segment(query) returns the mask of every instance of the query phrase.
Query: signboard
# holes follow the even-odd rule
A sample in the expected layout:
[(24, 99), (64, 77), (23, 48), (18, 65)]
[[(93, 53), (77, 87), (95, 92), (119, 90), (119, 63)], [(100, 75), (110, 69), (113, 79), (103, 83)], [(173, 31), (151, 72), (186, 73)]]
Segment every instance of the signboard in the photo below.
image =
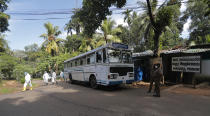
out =
[(200, 73), (201, 69), (200, 66), (201, 68), (201, 57), (199, 56), (185, 56), (183, 57), (172, 57), (172, 71), (181, 72), (191, 72)]
[(112, 43), (112, 46), (115, 48), (128, 49), (128, 45), (123, 44), (119, 43)]

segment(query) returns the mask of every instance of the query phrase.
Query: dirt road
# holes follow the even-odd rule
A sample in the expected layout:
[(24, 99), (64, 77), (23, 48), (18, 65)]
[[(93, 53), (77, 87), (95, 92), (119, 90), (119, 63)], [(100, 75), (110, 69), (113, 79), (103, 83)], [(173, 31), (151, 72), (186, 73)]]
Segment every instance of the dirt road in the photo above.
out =
[(3, 95), (0, 96), (0, 116), (206, 116), (210, 114), (210, 97), (179, 94), (166, 92), (163, 92), (161, 98), (156, 98), (152, 97), (152, 94), (147, 94), (145, 88), (132, 89), (130, 88), (120, 88), (113, 90), (102, 89), (96, 90), (80, 85), (70, 85), (66, 83), (59, 82), (58, 86), (49, 85), (51, 86), (43, 86), (36, 88), (32, 91), (21, 92), (13, 94)]

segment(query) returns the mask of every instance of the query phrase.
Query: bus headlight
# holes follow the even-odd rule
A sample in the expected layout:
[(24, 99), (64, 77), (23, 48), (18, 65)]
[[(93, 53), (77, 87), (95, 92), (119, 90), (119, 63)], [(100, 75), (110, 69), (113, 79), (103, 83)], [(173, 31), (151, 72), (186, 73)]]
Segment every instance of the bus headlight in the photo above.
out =
[(134, 77), (134, 73), (128, 73), (129, 78), (130, 77)]

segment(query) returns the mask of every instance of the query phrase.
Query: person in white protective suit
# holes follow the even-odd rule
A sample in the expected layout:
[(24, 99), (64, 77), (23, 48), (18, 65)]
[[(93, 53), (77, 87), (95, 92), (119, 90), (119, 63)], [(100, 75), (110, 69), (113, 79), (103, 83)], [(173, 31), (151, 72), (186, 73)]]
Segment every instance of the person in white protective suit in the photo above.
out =
[(48, 81), (50, 78), (50, 77), (46, 71), (45, 70), (43, 77), (44, 82), (47, 86), (48, 85)]
[(51, 79), (53, 84), (57, 83), (56, 78), (56, 73), (54, 71), (52, 74), (52, 79)]
[(24, 75), (25, 73), (25, 81), (24, 86), (22, 91), (26, 91), (26, 88), (29, 83), (30, 89), (31, 90), (32, 90), (31, 77), (29, 73), (25, 72)]
[(64, 74), (61, 70), (60, 75), (60, 76), (64, 81), (65, 82)]

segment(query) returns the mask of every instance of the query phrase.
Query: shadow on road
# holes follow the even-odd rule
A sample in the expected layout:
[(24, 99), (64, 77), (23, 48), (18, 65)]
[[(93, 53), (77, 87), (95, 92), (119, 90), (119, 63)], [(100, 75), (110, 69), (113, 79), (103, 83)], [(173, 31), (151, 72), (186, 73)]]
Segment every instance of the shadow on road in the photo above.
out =
[[(101, 85), (96, 89), (93, 90), (106, 91), (112, 92), (113, 90), (113, 92), (118, 91), (124, 91), (132, 89), (133, 88), (130, 88), (124, 85), (114, 86), (103, 86)], [(61, 81), (57, 83), (56, 86), (62, 87), (64, 89), (68, 89), (73, 87), (74, 86), (80, 86), (86, 88), (91, 88), (89, 85), (89, 84), (81, 82), (76, 82), (73, 84), (72, 84), (68, 82)]]
[(36, 88), (32, 91), (21, 92), (16, 94), (12, 94), (4, 95), (0, 96), (0, 116), (145, 116), (143, 115), (152, 116), (166, 116), (170, 115), (175, 116), (177, 115), (182, 116), (194, 116), (209, 115), (210, 98), (189, 95), (171, 94), (164, 94), (164, 97), (158, 98), (154, 98), (149, 95), (145, 94), (145, 89), (138, 88), (138, 89), (127, 88), (123, 86), (121, 87), (113, 88), (101, 87), (97, 90), (84, 86), (81, 84), (76, 85), (62, 82), (58, 82), (57, 86), (51, 85), (47, 86), (43, 86), (39, 88)]

